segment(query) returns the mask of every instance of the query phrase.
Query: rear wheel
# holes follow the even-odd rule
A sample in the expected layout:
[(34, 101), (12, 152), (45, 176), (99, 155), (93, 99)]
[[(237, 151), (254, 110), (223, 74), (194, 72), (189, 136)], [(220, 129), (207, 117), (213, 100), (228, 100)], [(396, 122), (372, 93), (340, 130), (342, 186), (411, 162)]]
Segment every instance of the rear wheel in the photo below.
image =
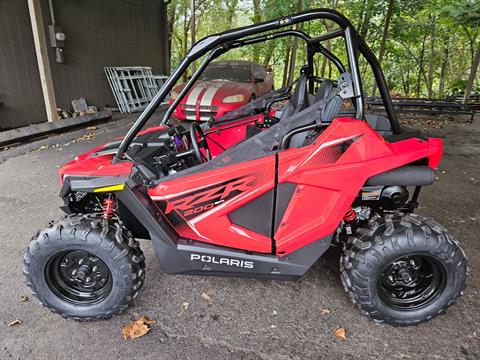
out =
[(108, 318), (125, 310), (138, 293), (144, 282), (145, 274), (144, 256), (137, 242), (130, 233), (120, 222), (112, 221), (105, 222), (101, 219), (87, 215), (75, 215), (53, 223), (47, 228), (39, 232), (32, 240), (24, 255), (24, 273), (29, 287), (42, 304), (65, 317), (77, 320), (91, 320)]
[(464, 290), (467, 273), (467, 259), (457, 241), (450, 236), (444, 228), (434, 221), (414, 214), (410, 214), (402, 217), (389, 215), (383, 218), (374, 218), (370, 223), (370, 229), (361, 229), (347, 242), (341, 260), (341, 276), (343, 284), (353, 302), (366, 314), (379, 322), (384, 322), (394, 325), (409, 325), (428, 320), (442, 312), (460, 296)]

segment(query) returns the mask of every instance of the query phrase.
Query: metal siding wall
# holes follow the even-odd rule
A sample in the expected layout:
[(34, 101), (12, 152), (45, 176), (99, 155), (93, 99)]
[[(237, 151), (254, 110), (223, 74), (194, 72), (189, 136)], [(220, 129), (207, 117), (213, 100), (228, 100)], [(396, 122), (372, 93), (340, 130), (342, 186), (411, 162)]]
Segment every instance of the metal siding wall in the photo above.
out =
[(0, 101), (6, 105), (0, 108), (0, 130), (3, 130), (46, 121), (46, 114), (40, 82), (28, 9), (27, 0), (0, 0)]
[[(71, 100), (82, 97), (86, 98), (88, 104), (100, 106), (107, 104), (111, 106), (116, 106), (103, 71), (103, 66), (128, 66), (143, 65), (152, 67), (154, 74), (164, 74), (166, 70), (167, 58), (165, 24), (166, 19), (165, 8), (162, 0), (54, 0), (53, 4), (57, 25), (62, 27), (67, 37), (64, 53), (65, 57), (65, 64), (57, 64), (54, 60), (54, 52), (51, 48), (49, 53), (57, 103), (58, 107), (71, 108)], [(45, 24), (51, 23), (47, 5), (45, 0)]]

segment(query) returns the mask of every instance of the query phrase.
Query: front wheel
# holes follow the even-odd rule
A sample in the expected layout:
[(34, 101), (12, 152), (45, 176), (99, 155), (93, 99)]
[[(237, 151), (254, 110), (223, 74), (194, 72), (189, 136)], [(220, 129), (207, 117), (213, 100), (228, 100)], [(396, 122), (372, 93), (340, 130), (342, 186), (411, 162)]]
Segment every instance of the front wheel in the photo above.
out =
[(24, 256), (24, 272), (27, 284), (42, 304), (65, 317), (81, 321), (103, 319), (122, 312), (137, 295), (144, 282), (145, 274), (144, 256), (138, 244), (129, 231), (116, 221), (107, 221), (87, 215), (75, 215), (53, 223), (47, 228), (39, 232), (32, 240)]
[(434, 221), (414, 214), (410, 214), (403, 217), (388, 215), (383, 218), (378, 217), (372, 220), (368, 229), (360, 229), (346, 244), (341, 260), (341, 276), (344, 287), (352, 300), (364, 313), (377, 321), (397, 325), (409, 325), (428, 320), (442, 312), (464, 292), (467, 273), (467, 259), (459, 244), (444, 228)]

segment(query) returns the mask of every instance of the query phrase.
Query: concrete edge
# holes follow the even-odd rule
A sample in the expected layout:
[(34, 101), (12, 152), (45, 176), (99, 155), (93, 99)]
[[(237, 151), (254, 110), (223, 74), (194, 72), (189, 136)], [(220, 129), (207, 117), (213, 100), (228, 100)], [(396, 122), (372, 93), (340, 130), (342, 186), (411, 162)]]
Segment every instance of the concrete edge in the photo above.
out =
[(43, 136), (64, 131), (73, 128), (81, 126), (101, 120), (112, 118), (112, 113), (109, 109), (103, 111), (99, 111), (95, 113), (56, 121), (30, 125), (28, 126), (16, 129), (0, 132), (0, 147), (2, 147)]

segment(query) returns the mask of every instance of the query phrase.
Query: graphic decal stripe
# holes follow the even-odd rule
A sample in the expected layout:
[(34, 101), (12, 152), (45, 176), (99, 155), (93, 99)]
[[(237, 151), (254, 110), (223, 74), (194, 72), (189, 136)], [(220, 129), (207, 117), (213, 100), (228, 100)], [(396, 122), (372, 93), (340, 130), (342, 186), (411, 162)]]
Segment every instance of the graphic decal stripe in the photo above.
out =
[(198, 85), (192, 90), (188, 97), (186, 104), (189, 105), (196, 105), (197, 100), (204, 88), (202, 85)]
[(204, 106), (211, 106), (215, 95), (218, 92), (219, 88), (220, 87), (209, 87), (207, 91), (204, 94), (201, 101), (201, 105)]

